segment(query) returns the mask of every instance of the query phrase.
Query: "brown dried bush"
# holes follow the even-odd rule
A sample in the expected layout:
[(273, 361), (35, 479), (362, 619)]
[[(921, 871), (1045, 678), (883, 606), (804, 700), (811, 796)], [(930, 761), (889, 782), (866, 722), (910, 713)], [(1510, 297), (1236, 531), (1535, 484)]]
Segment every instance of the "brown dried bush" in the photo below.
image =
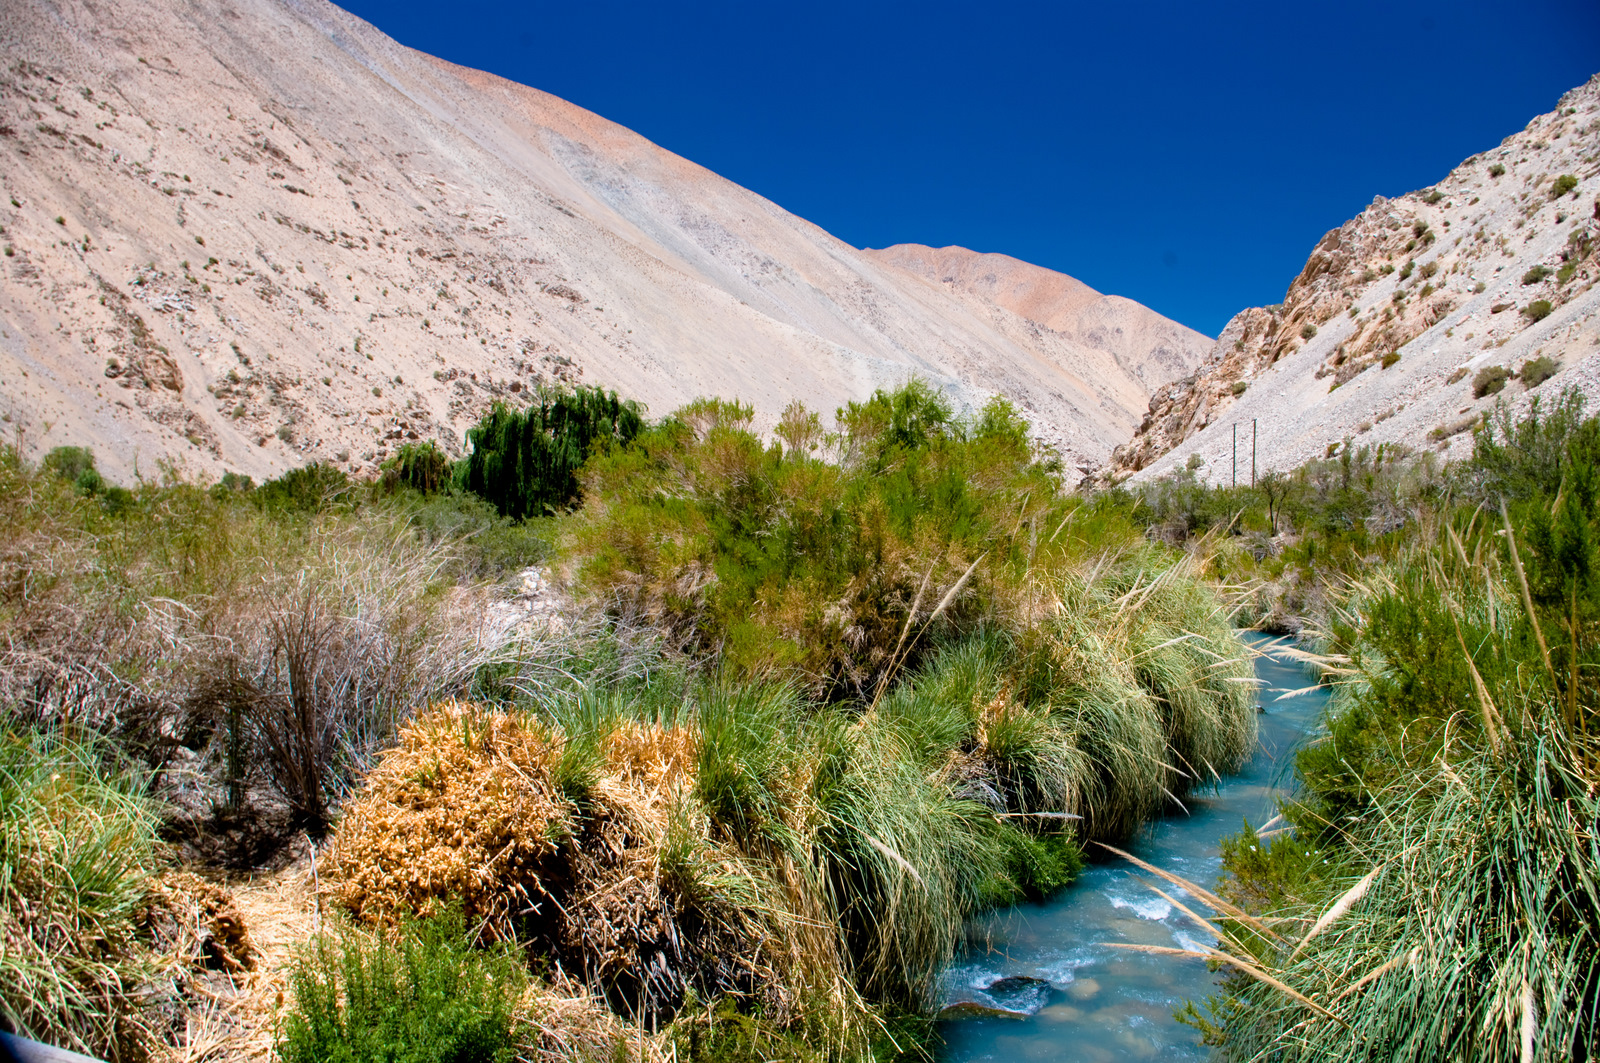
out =
[(449, 703), (437, 706), (401, 730), (399, 747), (384, 754), (367, 778), (363, 794), (348, 806), (335, 834), (328, 874), (334, 880), (333, 898), (359, 921), (396, 926), (403, 916), (430, 916), (450, 899), (458, 899), (469, 922), (479, 925), (489, 941), (514, 938), (518, 922), (550, 897), (559, 839), (572, 835), (575, 807), (556, 791), (551, 772), (561, 752), (561, 740), (508, 714), (487, 712), (469, 704)]
[[(708, 999), (729, 991), (757, 996), (768, 1014), (781, 1015), (791, 1004), (766, 949), (767, 929), (726, 894), (737, 883), (756, 889), (732, 856), (713, 853), (701, 823), (690, 826), (687, 844), (678, 829), (692, 776), (695, 739), (683, 729), (624, 722), (597, 740), (604, 774), (578, 787), (571, 765), (584, 747), (528, 718), (456, 702), (436, 706), (402, 730), (400, 746), (384, 755), (340, 820), (326, 872), (334, 901), (363, 923), (393, 927), (410, 915), (427, 915), (455, 900), (485, 940), (520, 940), (549, 953), (560, 967), (604, 995), (614, 1009), (652, 1025), (675, 1014), (692, 988)], [(703, 866), (707, 873), (684, 872), (684, 864)]]

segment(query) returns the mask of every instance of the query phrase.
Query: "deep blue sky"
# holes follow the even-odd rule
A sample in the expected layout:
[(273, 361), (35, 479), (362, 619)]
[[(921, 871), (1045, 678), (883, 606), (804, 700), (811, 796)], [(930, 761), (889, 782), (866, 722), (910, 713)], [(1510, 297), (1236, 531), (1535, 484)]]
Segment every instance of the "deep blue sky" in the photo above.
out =
[(1128, 296), (1213, 336), (1242, 307), (1277, 302), (1321, 235), (1361, 210), (1376, 194), (1397, 195), (1438, 181), (1463, 158), (1493, 146), (1600, 69), (1600, 5), (1596, 0), (1428, 3), (1141, 3), (1059, 4), (739, 3), (345, 0), (344, 6), (409, 46), (540, 88), (601, 114), (767, 197), (858, 247), (915, 242), (1001, 252), (1071, 274), (1102, 291)]

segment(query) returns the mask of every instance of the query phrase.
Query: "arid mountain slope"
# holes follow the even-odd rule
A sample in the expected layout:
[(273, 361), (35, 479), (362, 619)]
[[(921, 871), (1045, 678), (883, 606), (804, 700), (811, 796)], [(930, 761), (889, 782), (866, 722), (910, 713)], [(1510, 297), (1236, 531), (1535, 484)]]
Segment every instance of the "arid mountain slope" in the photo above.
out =
[[(1465, 161), (1437, 185), (1393, 200), (1378, 198), (1362, 214), (1322, 238), (1280, 306), (1248, 309), (1233, 317), (1197, 375), (1158, 389), (1136, 438), (1118, 448), (1104, 480), (1158, 477), (1199, 459), (1198, 476), (1218, 484), (1231, 481), (1234, 425), (1239, 426), (1241, 483), (1248, 479), (1252, 420), (1256, 422), (1259, 468), (1287, 469), (1346, 445), (1399, 444), (1459, 455), (1471, 448), (1469, 429), (1500, 400), (1520, 410), (1536, 395), (1554, 395), (1569, 385), (1600, 396), (1600, 256), (1600, 78), (1599, 74), (1497, 147)], [(1533, 377), (1512, 380), (1501, 393), (1475, 396), (1474, 382), (1485, 368), (1500, 367), (1513, 374), (1540, 357), (1559, 363), (1560, 372), (1540, 384)]]
[(1097, 392), (1102, 422), (1132, 401), (1140, 391), (1150, 391), (1193, 370), (1196, 350), (1209, 350), (1212, 340), (1127, 298), (1104, 295), (1071, 277), (1000, 254), (983, 254), (959, 247), (935, 249), (912, 243), (863, 252), (870, 259), (938, 286), (1015, 343), (1042, 354), (1048, 363), (1076, 368), (1080, 387)]
[(403, 439), (437, 437), (451, 446), (494, 398), (514, 399), (543, 379), (611, 386), (662, 414), (701, 393), (746, 399), (767, 424), (794, 395), (829, 416), (839, 403), (920, 374), (970, 409), (998, 391), (1013, 399), (1070, 461), (1097, 465), (1133, 431), (1153, 389), (1194, 370), (1211, 342), (1128, 301), (1101, 297), (1069, 278), (1018, 264), (1027, 293), (972, 281), (946, 285), (895, 252), (862, 253), (761, 198), (603, 119), (541, 92), (412, 52), (323, 0), (12, 0), (0, 7), (0, 222), (8, 255), (0, 264), (0, 411), (32, 454), (62, 443), (90, 443), (114, 475), (169, 459), (197, 473), (233, 469), (263, 477), (318, 456), (366, 474)]

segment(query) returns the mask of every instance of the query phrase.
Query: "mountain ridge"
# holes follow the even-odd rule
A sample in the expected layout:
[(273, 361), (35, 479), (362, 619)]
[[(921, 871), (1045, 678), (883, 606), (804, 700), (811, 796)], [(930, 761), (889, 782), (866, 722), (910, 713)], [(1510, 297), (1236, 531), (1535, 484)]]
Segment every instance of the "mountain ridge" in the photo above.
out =
[[(1244, 309), (1231, 319), (1197, 373), (1157, 388), (1139, 429), (1094, 479), (1101, 484), (1145, 480), (1188, 469), (1209, 482), (1232, 482), (1233, 426), (1257, 431), (1257, 469), (1284, 471), (1347, 446), (1429, 448), (1450, 460), (1470, 452), (1473, 427), (1502, 401), (1518, 416), (1535, 400), (1573, 386), (1591, 399), (1600, 394), (1600, 74), (1497, 145), (1464, 161), (1435, 185), (1390, 200), (1378, 195), (1369, 207), (1320, 239), (1279, 305)], [(1494, 367), (1514, 376), (1506, 388), (1476, 395), (1479, 372)], [(1522, 366), (1545, 357), (1558, 365), (1553, 377), (1519, 377)]]
[[(764, 426), (794, 397), (821, 411), (921, 375), (966, 410), (1004, 393), (1069, 462), (1092, 469), (1132, 432), (1152, 390), (1195, 369), (1210, 340), (1131, 302), (1102, 296), (1100, 329), (1122, 345), (1043, 324), (969, 292), (954, 292), (864, 250), (618, 125), (547, 93), (413, 51), (323, 0), (59, 0), (25, 0), (1, 10), (0, 182), (16, 205), (0, 204), (9, 256), (0, 265), (0, 413), (31, 455), (67, 442), (94, 446), (109, 472), (125, 476), (160, 460), (206, 476), (228, 469), (264, 477), (315, 459), (367, 476), (407, 438), (437, 438), (458, 453), (463, 432), (493, 401), (518, 401), (539, 384), (596, 383), (646, 403), (656, 415), (704, 393), (751, 402)], [(1047, 299), (1030, 312), (1052, 319)]]

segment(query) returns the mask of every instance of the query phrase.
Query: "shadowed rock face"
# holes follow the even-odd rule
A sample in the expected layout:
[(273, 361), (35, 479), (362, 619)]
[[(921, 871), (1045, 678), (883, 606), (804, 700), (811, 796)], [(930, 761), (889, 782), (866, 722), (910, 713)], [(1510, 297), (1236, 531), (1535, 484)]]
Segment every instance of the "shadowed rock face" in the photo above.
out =
[[(1345, 446), (1436, 448), (1450, 458), (1470, 453), (1473, 426), (1499, 401), (1509, 402), (1515, 416), (1539, 396), (1553, 397), (1569, 386), (1600, 396), (1600, 213), (1600, 78), (1599, 74), (1499, 145), (1462, 163), (1436, 185), (1390, 200), (1378, 196), (1364, 212), (1323, 236), (1279, 306), (1246, 309), (1230, 320), (1199, 373), (1157, 388), (1135, 438), (1117, 449), (1101, 481), (1163, 476), (1198, 458), (1197, 476), (1216, 483), (1232, 482), (1233, 428), (1240, 430), (1240, 482), (1248, 480), (1253, 421), (1258, 468), (1286, 470)], [(1473, 395), (1477, 372), (1495, 365), (1517, 373), (1526, 362), (1546, 357), (1560, 364), (1554, 378), (1516, 380), (1500, 394)]]
[(794, 396), (828, 416), (838, 404), (919, 374), (971, 409), (998, 391), (1014, 400), (1072, 463), (1097, 464), (1132, 433), (1154, 389), (1195, 370), (1210, 341), (1135, 304), (1013, 260), (956, 249), (859, 252), (777, 206), (612, 123), (544, 93), (415, 53), (322, 0), (15, 0), (0, 6), (0, 222), (10, 254), (0, 261), (0, 410), (31, 455), (64, 443), (90, 444), (113, 476), (170, 460), (195, 472), (241, 471), (264, 477), (318, 457), (363, 474), (408, 439), (436, 437), (459, 449), (462, 431), (496, 398), (515, 402), (540, 382), (597, 383), (647, 403), (657, 416), (700, 394), (737, 397), (753, 404), (763, 426)]

